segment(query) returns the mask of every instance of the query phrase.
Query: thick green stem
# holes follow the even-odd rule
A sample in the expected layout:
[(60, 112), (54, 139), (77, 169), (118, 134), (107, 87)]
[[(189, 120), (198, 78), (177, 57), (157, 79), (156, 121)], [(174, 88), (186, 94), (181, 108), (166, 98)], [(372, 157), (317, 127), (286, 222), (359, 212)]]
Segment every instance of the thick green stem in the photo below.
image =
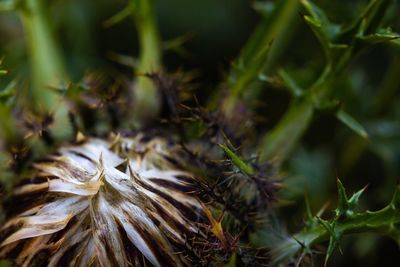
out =
[(307, 92), (307, 94), (298, 99), (294, 99), (289, 109), (284, 116), (275, 127), (264, 138), (260, 150), (260, 161), (272, 160), (278, 166), (283, 162), (306, 131), (314, 116), (316, 107), (328, 96), (331, 88), (332, 68), (328, 65), (320, 76), (320, 77)]
[(53, 37), (48, 12), (48, 3), (44, 0), (24, 0), (20, 8), (20, 12), (26, 36), (31, 62), (33, 85), (31, 88), (29, 96), (30, 102), (36, 110), (50, 110), (52, 111), (58, 107), (57, 95), (52, 91), (51, 87), (59, 86), (60, 82), (68, 79), (64, 67), (60, 51)]
[(135, 22), (138, 34), (140, 52), (139, 65), (135, 72), (139, 75), (135, 89), (135, 100), (134, 104), (135, 114), (135, 119), (139, 119), (142, 123), (147, 120), (154, 118), (158, 114), (160, 107), (160, 101), (156, 86), (154, 84), (149, 78), (141, 76), (144, 74), (158, 72), (161, 70), (161, 48), (160, 39), (155, 17), (152, 0), (132, 0), (134, 20)]
[(295, 101), (291, 106), (279, 123), (273, 130), (269, 132), (262, 142), (260, 153), (260, 161), (272, 160), (275, 164), (279, 165), (285, 159), (292, 149), (297, 143), (309, 125), (314, 115), (314, 105), (311, 97), (307, 97), (302, 101)]

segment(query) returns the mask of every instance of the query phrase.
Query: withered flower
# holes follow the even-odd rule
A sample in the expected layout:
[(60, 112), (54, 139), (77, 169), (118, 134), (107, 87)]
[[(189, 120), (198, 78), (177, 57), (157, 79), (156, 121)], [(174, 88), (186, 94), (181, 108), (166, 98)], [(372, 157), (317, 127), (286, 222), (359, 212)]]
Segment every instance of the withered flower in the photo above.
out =
[(1, 240), (0, 257), (14, 257), (18, 265), (27, 266), (140, 266), (152, 265), (157, 266), (181, 266), (192, 265), (199, 256), (195, 244), (201, 244), (208, 234), (200, 227), (206, 220), (204, 205), (196, 195), (198, 180), (189, 173), (181, 169), (179, 164), (173, 160), (177, 146), (159, 137), (147, 140), (140, 134), (132, 138), (114, 137), (111, 141), (93, 138), (88, 138), (79, 144), (62, 147), (56, 154), (41, 162), (34, 165), (37, 175), (27, 183), (16, 188), (14, 195), (24, 203), (24, 211), (11, 218), (2, 228), (0, 235)]

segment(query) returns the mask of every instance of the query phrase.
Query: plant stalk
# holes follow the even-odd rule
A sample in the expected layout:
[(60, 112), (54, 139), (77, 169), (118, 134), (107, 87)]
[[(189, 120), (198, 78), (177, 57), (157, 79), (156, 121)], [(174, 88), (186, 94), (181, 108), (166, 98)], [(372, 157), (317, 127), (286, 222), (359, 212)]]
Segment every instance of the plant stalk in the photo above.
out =
[[(224, 101), (222, 109), (223, 114), (228, 118), (233, 114), (237, 102), (241, 100), (250, 101), (257, 98), (261, 90), (262, 84), (257, 78), (261, 75), (269, 75), (280, 58), (290, 41), (297, 24), (298, 13), (301, 3), (297, 0), (285, 0), (279, 2), (273, 15), (262, 18), (260, 23), (250, 37), (230, 71), (227, 77), (227, 81), (229, 94)], [(221, 94), (217, 94), (210, 102), (210, 107), (216, 107)]]
[(145, 74), (159, 72), (161, 71), (161, 58), (162, 58), (160, 37), (155, 17), (154, 6), (153, 0), (132, 0), (134, 21), (136, 25), (138, 36), (140, 53), (139, 60), (139, 64), (136, 70), (136, 74), (138, 75), (134, 93), (135, 100), (134, 101), (135, 119), (138, 119), (142, 123), (157, 116), (160, 109), (160, 98), (156, 87), (150, 79), (144, 76)]
[(279, 122), (263, 139), (260, 149), (260, 162), (271, 160), (278, 166), (284, 161), (303, 135), (312, 121), (316, 111), (316, 107), (322, 103), (329, 94), (332, 86), (332, 79), (334, 75), (332, 68), (328, 65), (327, 65), (317, 81), (309, 88), (306, 94), (302, 97), (294, 99), (284, 116)]
[(33, 84), (29, 92), (28, 98), (33, 107), (37, 111), (41, 110), (54, 111), (59, 105), (56, 93), (51, 90), (60, 85), (60, 82), (68, 80), (59, 48), (53, 36), (48, 10), (48, 1), (44, 0), (24, 0), (19, 9), (25, 32), (31, 61), (32, 77)]
[[(391, 235), (394, 229), (392, 227), (396, 224), (400, 223), (400, 213), (397, 207), (391, 204), (380, 210), (373, 212), (368, 211), (356, 214), (353, 217), (341, 222), (335, 221), (334, 224), (334, 231), (340, 234), (340, 236), (349, 234), (365, 232), (378, 232)], [(301, 232), (296, 234), (291, 238), (284, 241), (276, 246), (272, 253), (274, 256), (274, 265), (276, 265), (284, 260), (292, 257), (301, 251), (308, 252), (313, 245), (330, 239), (331, 235), (325, 227), (319, 224), (309, 229), (306, 229)]]

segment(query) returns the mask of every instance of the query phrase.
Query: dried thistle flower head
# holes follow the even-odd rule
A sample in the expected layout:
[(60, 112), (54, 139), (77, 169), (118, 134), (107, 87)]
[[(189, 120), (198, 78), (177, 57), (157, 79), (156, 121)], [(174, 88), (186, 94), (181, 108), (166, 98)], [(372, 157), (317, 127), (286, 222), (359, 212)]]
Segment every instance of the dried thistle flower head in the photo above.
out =
[(6, 222), (0, 234), (0, 257), (14, 257), (18, 265), (29, 266), (142, 266), (150, 263), (156, 266), (178, 266), (191, 265), (193, 260), (199, 256), (195, 246), (206, 238), (206, 231), (202, 231), (200, 226), (205, 217), (204, 206), (196, 195), (196, 180), (191, 174), (180, 169), (180, 165), (174, 155), (177, 145), (172, 144), (161, 138), (153, 138), (147, 141), (141, 134), (133, 138), (114, 137), (111, 141), (92, 138), (87, 139), (80, 144), (62, 147), (57, 154), (35, 165), (38, 175), (28, 183), (19, 187), (15, 191), (16, 197), (25, 203), (25, 210)]

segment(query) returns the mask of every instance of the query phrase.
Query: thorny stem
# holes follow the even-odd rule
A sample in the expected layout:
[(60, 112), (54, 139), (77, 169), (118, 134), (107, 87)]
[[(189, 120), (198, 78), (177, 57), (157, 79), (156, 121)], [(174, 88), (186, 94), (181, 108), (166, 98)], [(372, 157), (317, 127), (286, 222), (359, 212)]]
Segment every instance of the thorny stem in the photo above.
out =
[(33, 85), (29, 94), (30, 102), (35, 110), (41, 110), (54, 111), (59, 104), (56, 93), (52, 91), (51, 87), (57, 87), (61, 81), (67, 80), (67, 75), (65, 70), (60, 52), (51, 30), (48, 11), (48, 3), (44, 0), (24, 0), (19, 7), (19, 11), (23, 24), (31, 58), (31, 62)]
[[(340, 76), (346, 68), (353, 57), (357, 54), (356, 43), (356, 38), (350, 42), (349, 48), (341, 55), (337, 61), (334, 61), (328, 56), (325, 70), (317, 81), (308, 91), (307, 96), (301, 99), (295, 99), (283, 118), (264, 138), (259, 152), (261, 161), (273, 160), (279, 165), (284, 161), (302, 136), (310, 124), (319, 105), (327, 100), (331, 90), (333, 78)], [(370, 34), (374, 32), (381, 21), (387, 7), (390, 1), (370, 1), (365, 13), (360, 18), (366, 25), (360, 25), (365, 28), (363, 34)], [(358, 20), (354, 26), (358, 26)]]
[(140, 48), (140, 54), (139, 65), (135, 72), (139, 74), (135, 88), (135, 99), (134, 103), (135, 117), (142, 122), (157, 116), (160, 106), (160, 101), (156, 86), (154, 85), (152, 81), (142, 75), (149, 73), (161, 71), (161, 47), (158, 29), (156, 23), (153, 5), (154, 5), (153, 0), (131, 0), (133, 7), (133, 16), (137, 29)]
[[(400, 212), (393, 204), (393, 203), (378, 211), (372, 212), (368, 211), (356, 214), (350, 218), (343, 221), (334, 221), (334, 231), (341, 235), (364, 232), (378, 232), (391, 235), (394, 230), (394, 225), (400, 223)], [(319, 224), (294, 235), (293, 237), (285, 240), (277, 246), (272, 252), (274, 256), (274, 265), (294, 256), (301, 251), (307, 252), (313, 245), (327, 240), (331, 237), (330, 234), (326, 228)]]
[[(289, 43), (297, 23), (294, 21), (298, 16), (300, 4), (299, 0), (287, 0), (279, 3), (274, 16), (262, 19), (258, 26), (252, 34), (240, 54), (236, 63), (240, 69), (245, 68), (239, 72), (233, 67), (227, 77), (230, 93), (224, 101), (224, 105), (222, 111), (228, 119), (231, 116), (237, 102), (241, 99), (251, 100), (257, 98), (261, 87), (260, 84), (251, 86), (252, 82), (258, 79), (259, 74), (267, 75), (271, 72), (285, 49)], [(268, 48), (268, 56), (263, 60), (261, 68), (253, 68), (254, 62), (260, 56), (260, 52)], [(216, 99), (210, 103), (216, 105)]]

